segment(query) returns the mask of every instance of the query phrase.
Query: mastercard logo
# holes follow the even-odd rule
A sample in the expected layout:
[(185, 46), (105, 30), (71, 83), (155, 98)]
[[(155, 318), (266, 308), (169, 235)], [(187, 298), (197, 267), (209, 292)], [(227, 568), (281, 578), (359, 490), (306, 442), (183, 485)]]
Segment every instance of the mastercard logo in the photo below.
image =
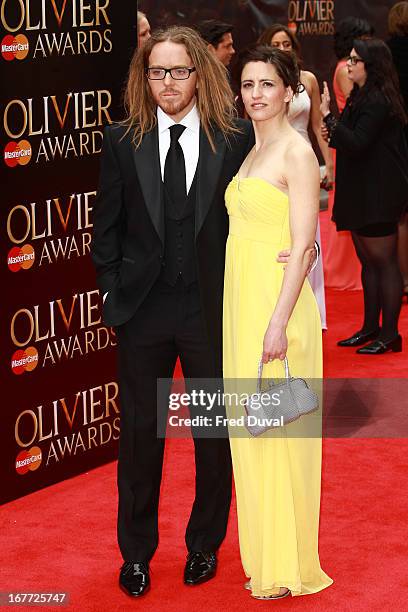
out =
[(13, 247), (9, 252), (7, 258), (7, 262), (9, 269), (13, 272), (17, 272), (22, 269), (26, 270), (32, 267), (34, 263), (35, 259), (35, 252), (33, 248), (30, 244), (26, 244), (21, 247)]
[(38, 363), (38, 352), (35, 347), (28, 347), (23, 350), (17, 350), (13, 355), (11, 361), (11, 368), (13, 373), (17, 375), (21, 375), (25, 372), (31, 372), (37, 367)]
[(13, 141), (9, 142), (6, 146), (4, 150), (4, 160), (7, 166), (12, 167), (19, 165), (25, 166), (31, 161), (32, 151), (30, 143), (26, 140), (22, 140), (18, 142)]
[(30, 449), (21, 451), (17, 456), (15, 465), (17, 473), (21, 475), (25, 474), (29, 471), (33, 471), (37, 470), (40, 466), (42, 461), (42, 450), (38, 447), (33, 447)]
[(10, 35), (6, 35), (3, 39), (1, 43), (1, 53), (3, 57), (6, 61), (11, 61), (15, 59), (20, 60), (25, 59), (28, 54), (29, 50), (29, 45), (28, 40), (25, 35), (19, 34), (16, 36)]
[(297, 30), (297, 26), (296, 22), (289, 22), (287, 28), (294, 34), (296, 34)]

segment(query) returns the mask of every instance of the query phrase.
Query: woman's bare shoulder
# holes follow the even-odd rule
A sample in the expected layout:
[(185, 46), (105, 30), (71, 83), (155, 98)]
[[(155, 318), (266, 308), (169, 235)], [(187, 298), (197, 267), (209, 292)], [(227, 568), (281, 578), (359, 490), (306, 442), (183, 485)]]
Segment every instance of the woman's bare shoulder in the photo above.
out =
[(285, 160), (286, 164), (292, 165), (297, 167), (301, 164), (314, 165), (318, 163), (316, 156), (311, 145), (305, 141), (305, 139), (297, 133), (295, 133), (289, 137), (285, 147)]
[(302, 83), (303, 81), (312, 82), (317, 81), (315, 74), (313, 72), (304, 70), (301, 70), (300, 72), (300, 76)]
[(286, 139), (285, 146), (285, 150), (289, 150), (293, 148), (303, 151), (312, 150), (311, 146), (299, 132), (293, 128), (292, 128)]

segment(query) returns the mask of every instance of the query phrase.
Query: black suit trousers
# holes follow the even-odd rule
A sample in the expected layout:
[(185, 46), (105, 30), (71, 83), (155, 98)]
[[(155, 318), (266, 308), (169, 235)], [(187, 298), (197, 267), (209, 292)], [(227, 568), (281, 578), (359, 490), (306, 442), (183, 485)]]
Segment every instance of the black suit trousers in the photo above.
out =
[[(202, 314), (199, 291), (196, 284), (187, 288), (180, 279), (174, 288), (158, 281), (131, 320), (117, 327), (121, 410), (121, 424), (118, 467), (119, 506), (118, 511), (118, 541), (124, 561), (150, 561), (158, 545), (158, 508), (165, 440), (157, 437), (157, 378), (172, 378), (177, 358), (179, 356), (185, 378), (221, 378), (221, 356), (216, 354), (209, 344)], [(194, 438), (196, 473), (195, 499), (186, 531), (186, 543), (188, 550), (214, 551), (219, 547), (225, 535), (231, 498), (232, 467), (228, 439)]]

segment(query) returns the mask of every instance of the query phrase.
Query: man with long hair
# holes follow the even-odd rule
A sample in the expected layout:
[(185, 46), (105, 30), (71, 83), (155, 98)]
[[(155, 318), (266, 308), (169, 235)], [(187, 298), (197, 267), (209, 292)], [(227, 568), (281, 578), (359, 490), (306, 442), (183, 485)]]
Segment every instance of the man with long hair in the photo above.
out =
[[(186, 27), (172, 27), (154, 32), (132, 59), (125, 95), (126, 119), (121, 124), (105, 127), (98, 196), (95, 208), (92, 254), (100, 289), (105, 294), (104, 317), (106, 323), (117, 328), (121, 406), (121, 424), (118, 469), (118, 542), (124, 560), (119, 580), (122, 589), (134, 598), (143, 594), (150, 588), (149, 564), (158, 544), (158, 510), (164, 443), (157, 435), (157, 378), (171, 379), (178, 356), (186, 378), (222, 378), (222, 306), (225, 248), (228, 231), (228, 219), (224, 201), (225, 189), (254, 143), (250, 123), (234, 117), (233, 97), (225, 68), (208, 49), (198, 33)], [(212, 578), (216, 571), (216, 552), (225, 536), (231, 496), (231, 462), (228, 438), (195, 438), (196, 495), (185, 536), (188, 553), (184, 574), (184, 584), (196, 585)]]

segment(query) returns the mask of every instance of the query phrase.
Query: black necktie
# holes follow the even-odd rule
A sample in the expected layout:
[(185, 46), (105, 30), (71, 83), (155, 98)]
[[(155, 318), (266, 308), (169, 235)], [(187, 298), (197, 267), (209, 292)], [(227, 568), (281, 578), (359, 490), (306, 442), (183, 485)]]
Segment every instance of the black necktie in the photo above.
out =
[(164, 171), (164, 184), (171, 201), (175, 210), (178, 215), (182, 214), (185, 207), (187, 193), (186, 192), (186, 180), (185, 161), (182, 148), (179, 142), (179, 138), (185, 129), (185, 126), (178, 124), (170, 126), (170, 136), (171, 140), (169, 149), (166, 157)]

